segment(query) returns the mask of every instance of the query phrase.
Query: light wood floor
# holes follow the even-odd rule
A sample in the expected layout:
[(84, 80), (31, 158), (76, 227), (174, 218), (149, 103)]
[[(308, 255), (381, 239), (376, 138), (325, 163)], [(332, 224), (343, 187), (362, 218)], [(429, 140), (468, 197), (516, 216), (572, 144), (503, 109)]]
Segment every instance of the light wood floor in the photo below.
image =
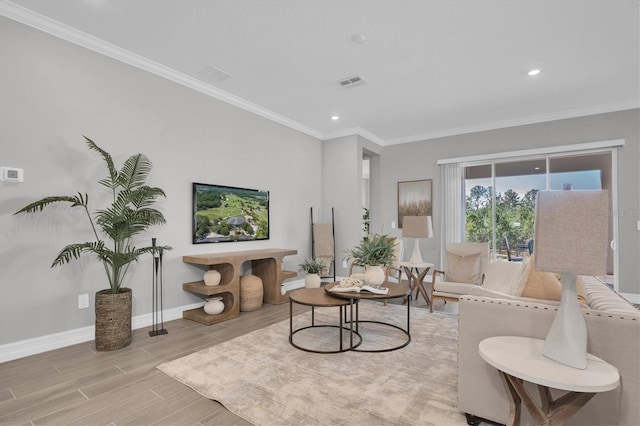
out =
[[(289, 318), (289, 303), (279, 305), (266, 304), (258, 311), (241, 313), (239, 317), (210, 326), (182, 319), (164, 323), (169, 334), (152, 337), (148, 335), (149, 328), (134, 330), (131, 345), (123, 349), (109, 352), (97, 352), (92, 341), (0, 364), (0, 425), (149, 425), (153, 424), (172, 425), (248, 425), (247, 422), (231, 413), (220, 404), (205, 398), (156, 369), (158, 365)], [(457, 303), (441, 304), (435, 305), (438, 311), (457, 312)], [(310, 308), (294, 304), (294, 314), (302, 313)], [(420, 297), (412, 306), (425, 307), (425, 301)], [(401, 303), (399, 299), (391, 302)]]
[[(154, 424), (175, 425), (247, 425), (247, 422), (231, 413), (218, 403), (205, 398), (156, 369), (157, 365), (289, 318), (289, 303), (280, 305), (265, 304), (262, 309), (252, 312), (244, 312), (237, 318), (209, 326), (182, 319), (164, 323), (169, 334), (152, 337), (148, 335), (149, 328), (134, 330), (131, 345), (124, 349), (108, 352), (96, 352), (92, 341), (0, 364), (0, 425), (44, 424), (63, 425), (146, 425)], [(301, 313), (310, 308), (294, 304), (294, 313)]]

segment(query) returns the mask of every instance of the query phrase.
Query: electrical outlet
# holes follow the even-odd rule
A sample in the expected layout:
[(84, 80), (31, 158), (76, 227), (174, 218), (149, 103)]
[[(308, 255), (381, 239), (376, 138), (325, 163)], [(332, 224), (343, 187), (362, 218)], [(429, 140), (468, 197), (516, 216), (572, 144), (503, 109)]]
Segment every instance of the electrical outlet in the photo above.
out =
[(78, 309), (87, 309), (89, 306), (89, 295), (87, 294), (80, 294), (82, 295), (78, 295)]

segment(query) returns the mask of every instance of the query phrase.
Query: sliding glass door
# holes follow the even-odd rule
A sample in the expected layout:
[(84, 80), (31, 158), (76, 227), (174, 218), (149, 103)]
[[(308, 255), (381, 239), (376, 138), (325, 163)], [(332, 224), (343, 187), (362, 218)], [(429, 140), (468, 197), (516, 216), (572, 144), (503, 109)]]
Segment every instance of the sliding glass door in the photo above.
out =
[[(569, 155), (561, 154), (503, 160), (488, 161), (463, 165), (464, 175), (465, 211), (465, 240), (471, 242), (489, 242), (494, 258), (506, 258), (525, 255), (535, 244), (533, 240), (536, 193), (541, 190), (585, 190), (612, 189), (612, 152), (608, 150), (599, 152), (589, 152)], [(610, 259), (609, 274), (613, 273), (613, 259)], [(613, 236), (613, 220), (611, 220), (609, 234)]]

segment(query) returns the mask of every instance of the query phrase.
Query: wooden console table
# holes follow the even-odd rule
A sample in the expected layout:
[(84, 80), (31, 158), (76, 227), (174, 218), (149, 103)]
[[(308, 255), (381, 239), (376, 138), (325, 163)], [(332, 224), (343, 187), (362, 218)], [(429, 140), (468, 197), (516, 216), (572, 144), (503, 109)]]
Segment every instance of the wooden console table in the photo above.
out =
[(189, 255), (183, 256), (183, 262), (198, 265), (208, 266), (208, 268), (217, 270), (221, 275), (220, 285), (214, 286), (206, 286), (203, 280), (183, 284), (183, 289), (204, 296), (222, 296), (225, 307), (224, 311), (217, 315), (207, 315), (202, 308), (191, 309), (183, 312), (183, 317), (204, 324), (209, 325), (239, 316), (240, 312), (240, 272), (242, 264), (247, 261), (251, 261), (252, 274), (262, 278), (264, 290), (264, 302), (274, 304), (282, 304), (289, 300), (288, 296), (281, 293), (281, 287), (284, 280), (298, 276), (296, 271), (282, 271), (282, 260), (285, 256), (297, 254), (297, 250), (287, 249), (260, 249), (254, 250), (220, 253)]

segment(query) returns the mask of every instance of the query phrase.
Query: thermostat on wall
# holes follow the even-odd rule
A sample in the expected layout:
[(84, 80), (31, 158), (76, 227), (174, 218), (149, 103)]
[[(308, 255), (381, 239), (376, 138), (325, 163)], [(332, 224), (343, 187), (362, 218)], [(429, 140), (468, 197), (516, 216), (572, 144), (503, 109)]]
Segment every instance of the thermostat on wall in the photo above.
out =
[(23, 169), (19, 168), (11, 167), (0, 167), (0, 180), (10, 182), (23, 182), (24, 176)]

